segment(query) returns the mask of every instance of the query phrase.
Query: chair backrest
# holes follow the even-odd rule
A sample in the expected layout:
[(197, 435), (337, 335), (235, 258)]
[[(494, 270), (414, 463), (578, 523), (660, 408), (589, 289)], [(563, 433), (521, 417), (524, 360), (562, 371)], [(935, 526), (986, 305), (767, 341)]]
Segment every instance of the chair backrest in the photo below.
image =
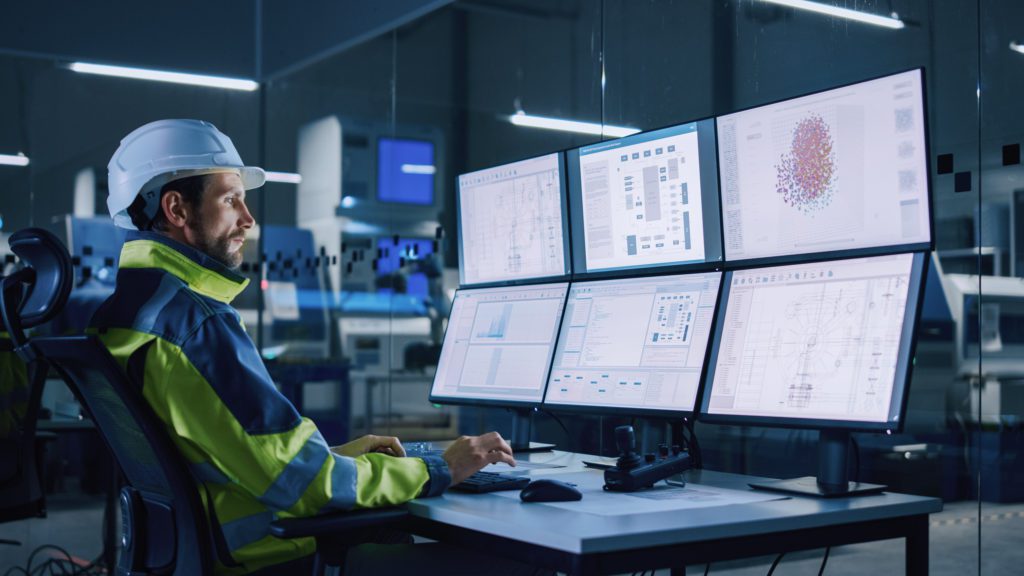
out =
[(30, 342), (36, 353), (52, 365), (72, 388), (87, 409), (133, 490), (122, 492), (122, 514), (132, 527), (125, 535), (128, 551), (134, 558), (129, 560), (131, 572), (187, 574), (207, 574), (212, 572), (214, 555), (213, 538), (196, 485), (186, 464), (161, 422), (103, 344), (94, 335), (34, 338)]
[(121, 493), (122, 518), (124, 522), (122, 556), (117, 570), (119, 574), (210, 574), (213, 570), (215, 547), (203, 503), (188, 467), (163, 425), (141, 395), (141, 383), (135, 384), (96, 336), (28, 337), (25, 330), (54, 318), (67, 300), (73, 283), (73, 274), (67, 249), (54, 235), (42, 229), (27, 229), (14, 233), (10, 239), (11, 248), (24, 264), (23, 268), (0, 281), (0, 314), (10, 335), (14, 350), (28, 364), (44, 371), (48, 364), (60, 374), (90, 414), (101, 436), (113, 454), (129, 484)]
[[(0, 416), (7, 419), (6, 431), (0, 436), (0, 503), (0, 521), (14, 520), (41, 514), (45, 507), (36, 458), (36, 425), (47, 368), (45, 363), (29, 354), (24, 347), (27, 340), (26, 330), (47, 322), (59, 313), (66, 302), (72, 287), (72, 269), (69, 255), (60, 240), (44, 229), (30, 228), (14, 233), (9, 239), (10, 248), (20, 258), (22, 267), (7, 277), (0, 277), (0, 318), (6, 337), (0, 340), (0, 374), (13, 381), (6, 382), (8, 406), (0, 406), (6, 413)], [(24, 371), (15, 365), (24, 362)]]

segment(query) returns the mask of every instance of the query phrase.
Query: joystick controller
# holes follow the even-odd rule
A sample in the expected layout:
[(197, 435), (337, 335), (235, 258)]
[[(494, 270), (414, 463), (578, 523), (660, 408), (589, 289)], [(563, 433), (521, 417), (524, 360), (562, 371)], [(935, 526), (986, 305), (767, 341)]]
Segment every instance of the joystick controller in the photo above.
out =
[(660, 455), (650, 454), (642, 456), (636, 452), (634, 429), (628, 425), (615, 428), (616, 444), (620, 453), (616, 466), (604, 471), (605, 481), (604, 489), (608, 491), (629, 492), (650, 488), (658, 481), (683, 472), (690, 468), (690, 457), (688, 453), (680, 451), (674, 446), (671, 454), (666, 450), (661, 451)]

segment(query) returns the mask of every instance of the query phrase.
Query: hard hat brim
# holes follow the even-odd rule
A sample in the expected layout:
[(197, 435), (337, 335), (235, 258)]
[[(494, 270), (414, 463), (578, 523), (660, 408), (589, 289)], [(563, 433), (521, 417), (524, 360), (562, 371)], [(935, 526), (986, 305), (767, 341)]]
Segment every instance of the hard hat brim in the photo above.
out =
[(240, 177), (245, 190), (249, 190), (261, 187), (266, 183), (266, 174), (264, 170), (259, 167), (244, 166), (239, 168), (238, 167)]

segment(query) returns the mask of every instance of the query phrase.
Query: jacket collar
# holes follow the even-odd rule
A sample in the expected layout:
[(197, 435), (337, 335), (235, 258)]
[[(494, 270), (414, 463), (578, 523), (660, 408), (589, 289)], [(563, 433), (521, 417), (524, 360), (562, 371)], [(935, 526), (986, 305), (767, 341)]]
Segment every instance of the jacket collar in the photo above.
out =
[(122, 249), (119, 264), (120, 269), (157, 268), (162, 269), (183, 281), (194, 291), (227, 304), (244, 290), (249, 283), (248, 279), (231, 270), (218, 261), (195, 249), (155, 232), (137, 231), (127, 231), (125, 244)]

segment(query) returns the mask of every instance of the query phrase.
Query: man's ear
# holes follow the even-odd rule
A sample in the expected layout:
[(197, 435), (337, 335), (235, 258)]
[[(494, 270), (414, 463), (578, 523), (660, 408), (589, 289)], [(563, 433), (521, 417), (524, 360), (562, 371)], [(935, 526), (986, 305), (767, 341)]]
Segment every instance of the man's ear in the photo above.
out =
[(163, 212), (169, 224), (173, 228), (180, 229), (185, 228), (191, 217), (191, 206), (186, 203), (181, 193), (176, 190), (168, 190), (162, 195), (160, 203), (160, 208)]

